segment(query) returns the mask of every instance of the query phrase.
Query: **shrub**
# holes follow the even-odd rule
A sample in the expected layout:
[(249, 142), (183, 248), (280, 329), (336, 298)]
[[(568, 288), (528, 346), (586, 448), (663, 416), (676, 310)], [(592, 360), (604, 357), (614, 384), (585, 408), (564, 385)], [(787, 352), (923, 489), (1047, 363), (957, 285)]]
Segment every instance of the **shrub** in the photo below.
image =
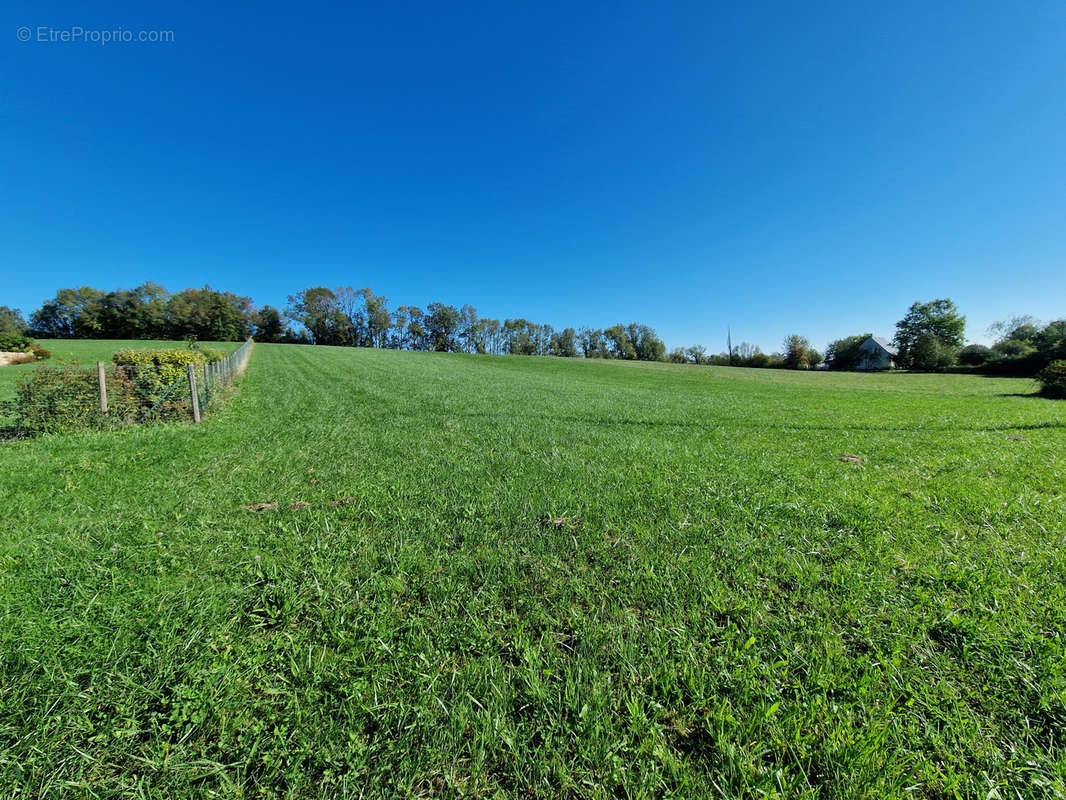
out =
[(154, 367), (159, 379), (168, 386), (181, 377), (187, 374), (188, 365), (203, 365), (209, 361), (204, 351), (187, 349), (139, 350), (126, 349), (117, 351), (112, 355), (112, 363), (120, 367)]
[(36, 343), (35, 343), (30, 346), (30, 353), (35, 361), (44, 361), (50, 359), (52, 354), (51, 351)]
[(958, 362), (963, 365), (974, 366), (979, 366), (989, 361), (995, 356), (995, 352), (990, 348), (986, 346), (978, 344), (971, 344), (962, 348), (958, 354)]
[(24, 352), (30, 349), (34, 344), (33, 340), (29, 337), (17, 334), (2, 334), (0, 337), (0, 351), (9, 352)]
[(1007, 339), (997, 343), (992, 347), (996, 352), (1006, 357), (1017, 358), (1025, 357), (1037, 351), (1036, 348), (1028, 342), (1015, 339)]
[(138, 404), (147, 410), (166, 397), (171, 402), (187, 395), (188, 391), (182, 382), (171, 391), (172, 386), (186, 377), (189, 365), (199, 366), (208, 363), (203, 351), (188, 349), (135, 350), (127, 349), (114, 352), (112, 361), (123, 375), (131, 382)]
[(1066, 398), (1066, 360), (1059, 360), (1051, 363), (1036, 375), (1042, 386), (1041, 394), (1049, 397)]
[(174, 420), (187, 420), (190, 414), (188, 384), (176, 378), (177, 384), (168, 395), (167, 391), (175, 381), (163, 384), (158, 380), (159, 372), (153, 367), (117, 367), (106, 372), (108, 413), (105, 417), (100, 410), (98, 377), (95, 369), (73, 366), (41, 367), (17, 379), (14, 399), (1, 405), (3, 414), (12, 418), (15, 428), (32, 433), (57, 433), (88, 429), (100, 429), (137, 422), (147, 417), (155, 421)]
[(16, 428), (36, 433), (59, 432), (103, 426), (103, 420), (99, 406), (97, 379), (95, 373), (80, 368), (40, 368), (16, 381), (15, 399), (9, 403), (9, 413), (14, 419)]

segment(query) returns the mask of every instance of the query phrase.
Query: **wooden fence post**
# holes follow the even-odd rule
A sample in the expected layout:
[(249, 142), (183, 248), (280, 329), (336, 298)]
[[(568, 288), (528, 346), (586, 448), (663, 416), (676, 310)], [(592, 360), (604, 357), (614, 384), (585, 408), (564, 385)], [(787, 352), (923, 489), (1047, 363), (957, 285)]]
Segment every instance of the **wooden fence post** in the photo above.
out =
[(106, 384), (105, 369), (103, 361), (98, 361), (97, 366), (97, 371), (99, 394), (99, 401), (101, 413), (106, 416), (108, 413), (108, 405)]
[(206, 408), (210, 402), (210, 381), (208, 377), (209, 373), (209, 365), (204, 363), (202, 370), (203, 386), (205, 399), (204, 402)]
[(193, 365), (189, 363), (188, 368), (188, 376), (190, 391), (190, 399), (192, 411), (193, 423), (198, 425), (201, 421), (199, 405), (195, 375)]

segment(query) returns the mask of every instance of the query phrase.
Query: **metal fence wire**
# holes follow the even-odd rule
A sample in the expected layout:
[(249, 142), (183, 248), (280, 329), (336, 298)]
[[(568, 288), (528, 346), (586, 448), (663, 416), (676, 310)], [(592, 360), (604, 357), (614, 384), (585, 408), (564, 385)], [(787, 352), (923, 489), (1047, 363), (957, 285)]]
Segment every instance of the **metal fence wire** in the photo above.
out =
[(16, 379), (14, 398), (0, 401), (0, 429), (8, 435), (31, 434), (90, 429), (106, 429), (134, 424), (168, 421), (191, 421), (197, 423), (218, 408), (227, 396), (230, 385), (244, 371), (252, 346), (251, 338), (226, 358), (206, 364), (178, 364), (120, 365), (99, 363), (94, 366), (41, 366)]

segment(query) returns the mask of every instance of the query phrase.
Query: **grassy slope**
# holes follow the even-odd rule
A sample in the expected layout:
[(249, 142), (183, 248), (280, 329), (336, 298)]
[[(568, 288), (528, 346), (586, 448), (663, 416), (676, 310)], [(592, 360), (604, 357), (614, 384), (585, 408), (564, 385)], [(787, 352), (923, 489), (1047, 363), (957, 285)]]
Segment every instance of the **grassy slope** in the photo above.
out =
[[(257, 345), (239, 396), (201, 427), (175, 425), (0, 445), (5, 523), (0, 534), (0, 787), (33, 795), (44, 790), (180, 797), (263, 793), (298, 796), (741, 796), (759, 791), (849, 797), (904, 794), (984, 796), (993, 785), (1033, 796), (1064, 790), (1064, 705), (1066, 404), (1020, 396), (1032, 383), (966, 376), (834, 375)], [(546, 513), (582, 520), (559, 530), (537, 522)], [(281, 508), (257, 513), (243, 506), (267, 500)], [(865, 464), (840, 462), (841, 453), (863, 454)]]

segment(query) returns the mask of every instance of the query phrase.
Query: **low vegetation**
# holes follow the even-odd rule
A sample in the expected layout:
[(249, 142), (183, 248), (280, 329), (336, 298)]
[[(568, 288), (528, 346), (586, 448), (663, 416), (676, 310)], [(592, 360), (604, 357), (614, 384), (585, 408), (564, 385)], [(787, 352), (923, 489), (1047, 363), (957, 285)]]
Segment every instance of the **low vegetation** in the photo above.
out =
[[(110, 360), (105, 372), (109, 408), (106, 416), (101, 412), (97, 371), (91, 367), (92, 361), (82, 365), (72, 356), (58, 365), (48, 365), (40, 369), (4, 370), (12, 396), (0, 397), (0, 430), (5, 435), (21, 435), (110, 428), (142, 421), (187, 420), (191, 416), (188, 385), (174, 385), (185, 377), (189, 365), (202, 366), (225, 357), (226, 351), (197, 345), (164, 349), (148, 349), (143, 342), (133, 347), (115, 348), (118, 343), (79, 342), (76, 349), (84, 355), (96, 356), (97, 361)], [(0, 382), (0, 393), (6, 387)]]
[(825, 373), (682, 367), (673, 365), (257, 345), (238, 396), (201, 426), (167, 425), (44, 437), (0, 444), (5, 522), (0, 532), (0, 793), (5, 796), (286, 797), (1054, 797), (1066, 792), (1066, 558), (1063, 539), (1066, 431), (1061, 402), (1032, 397), (1033, 381), (961, 375)]
[(1059, 360), (1051, 363), (1040, 372), (1037, 376), (1042, 388), (1041, 393), (1049, 397), (1066, 398), (1066, 360)]

